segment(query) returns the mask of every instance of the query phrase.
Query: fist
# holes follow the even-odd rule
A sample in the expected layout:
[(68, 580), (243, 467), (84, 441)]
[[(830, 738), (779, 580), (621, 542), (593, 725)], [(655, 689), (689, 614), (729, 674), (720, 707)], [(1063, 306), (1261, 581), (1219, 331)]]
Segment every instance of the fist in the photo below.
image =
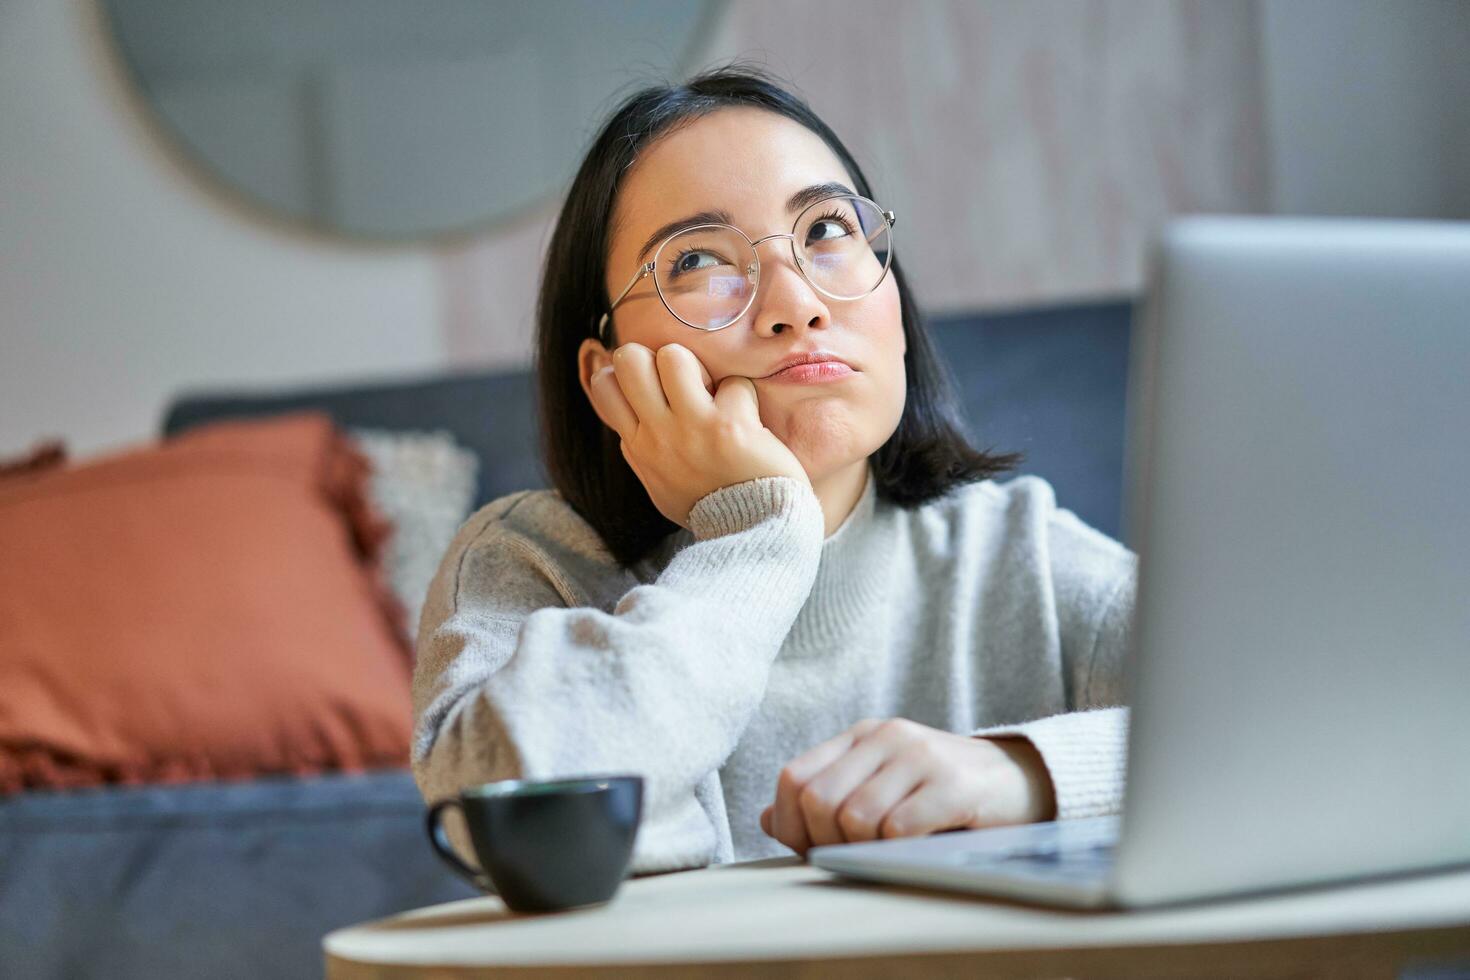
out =
[(1025, 738), (981, 738), (942, 731), (903, 718), (864, 720), (790, 761), (780, 772), (775, 799), (760, 816), (762, 831), (804, 856), (811, 846), (930, 834), (940, 831), (1026, 823), (1055, 818), (1054, 790), (1043, 760)]
[(678, 344), (666, 344), (655, 352), (640, 344), (628, 343), (614, 350), (612, 366), (601, 368), (591, 376), (589, 395), (600, 418), (620, 436), (622, 453), (662, 515), (687, 528), (689, 511), (703, 496), (724, 487), (766, 476), (787, 476), (811, 486), (803, 466), (787, 446), (762, 424), (755, 385), (747, 376), (730, 375), (715, 383), (707, 368), (690, 349)]

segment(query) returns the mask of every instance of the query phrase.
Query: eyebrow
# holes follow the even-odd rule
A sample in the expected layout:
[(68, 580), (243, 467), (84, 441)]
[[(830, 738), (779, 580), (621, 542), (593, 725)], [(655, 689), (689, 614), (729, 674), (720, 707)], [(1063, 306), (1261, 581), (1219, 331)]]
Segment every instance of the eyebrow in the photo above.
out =
[[(638, 262), (642, 262), (649, 251), (663, 240), (685, 229), (699, 225), (717, 223), (734, 225), (733, 219), (729, 211), (724, 209), (715, 209), (694, 213), (667, 223), (656, 230), (647, 238), (638, 254)], [(797, 191), (786, 202), (787, 212), (797, 212), (820, 200), (839, 195), (852, 195), (856, 193), (841, 182), (830, 181), (824, 183), (814, 184)]]

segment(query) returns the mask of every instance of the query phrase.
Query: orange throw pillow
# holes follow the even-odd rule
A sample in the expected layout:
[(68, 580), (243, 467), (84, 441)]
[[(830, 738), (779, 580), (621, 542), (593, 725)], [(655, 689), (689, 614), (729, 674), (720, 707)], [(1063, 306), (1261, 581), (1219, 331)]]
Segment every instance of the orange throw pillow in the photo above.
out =
[(370, 465), (324, 413), (302, 412), (261, 421), (221, 422), (89, 463), (7, 473), (0, 480), (0, 792), (106, 783), (179, 782), (407, 765), (411, 725), (410, 652), (400, 631), (403, 611), (392, 598), (378, 564), (390, 527), (370, 508), (365, 491)]

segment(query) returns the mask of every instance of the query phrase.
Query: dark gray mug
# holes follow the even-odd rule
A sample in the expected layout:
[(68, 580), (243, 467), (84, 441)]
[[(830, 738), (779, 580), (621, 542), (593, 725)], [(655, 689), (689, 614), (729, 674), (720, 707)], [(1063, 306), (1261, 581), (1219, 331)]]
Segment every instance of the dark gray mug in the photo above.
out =
[[(550, 911), (600, 904), (611, 899), (627, 873), (642, 812), (643, 778), (637, 775), (606, 775), (553, 780), (507, 780), (466, 787), (458, 795), (434, 802), (425, 817), (431, 844), (448, 865), (478, 888), (498, 894), (513, 911)], [(468, 866), (453, 849), (442, 824), (442, 813), (451, 806), (461, 809), (480, 869)]]

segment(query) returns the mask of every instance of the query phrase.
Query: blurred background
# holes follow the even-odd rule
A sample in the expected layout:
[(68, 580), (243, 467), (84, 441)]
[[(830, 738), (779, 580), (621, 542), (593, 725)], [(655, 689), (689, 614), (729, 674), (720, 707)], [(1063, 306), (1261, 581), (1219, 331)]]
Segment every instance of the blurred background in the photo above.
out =
[(736, 56), (761, 61), (789, 81), (851, 146), (882, 200), (903, 216), (898, 243), (922, 304), (935, 313), (971, 313), (1132, 296), (1140, 286), (1144, 241), (1164, 217), (1190, 211), (1470, 218), (1470, 3), (1442, 0), (1172, 0), (677, 2), (311, 0), (0, 0), (0, 455), (20, 453), (44, 436), (64, 438), (74, 456), (153, 436), (169, 400), (183, 389), (303, 384), (527, 365), (540, 258), (564, 187), (595, 126), (621, 97), (642, 84)]
[(332, 929), (474, 894), (425, 844), (424, 800), (408, 768), (416, 620), (451, 539), (477, 506), (542, 485), (530, 364), (540, 263), (563, 193), (598, 124), (635, 89), (739, 58), (765, 66), (806, 99), (853, 151), (880, 202), (900, 215), (894, 240), (978, 448), (1024, 452), (1022, 471), (1051, 481), (1059, 504), (1120, 541), (1127, 363), (1149, 241), (1167, 219), (1187, 212), (1470, 219), (1470, 0), (154, 0), (0, 0), (0, 926), (1, 974), (30, 977), (321, 977), (321, 938)]

